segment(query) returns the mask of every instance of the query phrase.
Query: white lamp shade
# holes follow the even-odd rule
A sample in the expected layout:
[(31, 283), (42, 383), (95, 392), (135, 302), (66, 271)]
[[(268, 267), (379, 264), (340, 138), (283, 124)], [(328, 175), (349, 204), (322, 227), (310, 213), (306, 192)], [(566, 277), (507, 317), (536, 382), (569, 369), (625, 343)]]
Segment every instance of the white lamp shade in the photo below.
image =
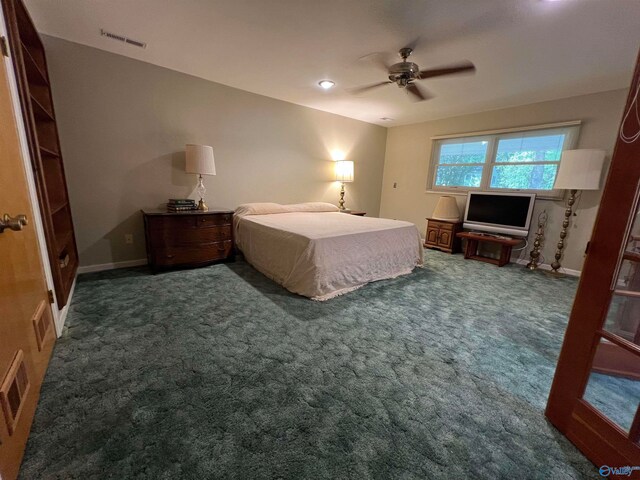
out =
[(453, 196), (441, 196), (432, 215), (432, 218), (442, 220), (455, 221), (459, 221), (460, 217), (460, 212), (458, 208), (457, 202)]
[(563, 152), (559, 168), (554, 185), (554, 189), (587, 190), (596, 190), (600, 188), (601, 176), (606, 154), (605, 151), (596, 149), (580, 149), (578, 150), (567, 150)]
[(335, 161), (336, 180), (342, 182), (354, 182), (354, 162), (346, 160)]
[(187, 173), (193, 173), (203, 175), (216, 175), (216, 171), (215, 166), (213, 150), (212, 146), (187, 144), (186, 147), (186, 167), (185, 169)]

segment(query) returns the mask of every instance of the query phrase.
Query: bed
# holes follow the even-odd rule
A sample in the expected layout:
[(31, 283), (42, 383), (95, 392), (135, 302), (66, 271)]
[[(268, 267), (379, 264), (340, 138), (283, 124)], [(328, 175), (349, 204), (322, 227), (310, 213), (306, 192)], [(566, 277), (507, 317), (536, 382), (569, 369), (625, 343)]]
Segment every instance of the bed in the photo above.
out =
[(356, 289), (372, 281), (392, 278), (409, 273), (423, 262), (423, 251), (420, 235), (415, 225), (409, 222), (351, 215), (339, 212), (334, 205), (320, 202), (283, 205), (273, 203), (245, 204), (237, 207), (234, 218), (234, 231), (237, 246), (249, 263), (260, 272), (292, 292), (316, 300), (323, 301)]

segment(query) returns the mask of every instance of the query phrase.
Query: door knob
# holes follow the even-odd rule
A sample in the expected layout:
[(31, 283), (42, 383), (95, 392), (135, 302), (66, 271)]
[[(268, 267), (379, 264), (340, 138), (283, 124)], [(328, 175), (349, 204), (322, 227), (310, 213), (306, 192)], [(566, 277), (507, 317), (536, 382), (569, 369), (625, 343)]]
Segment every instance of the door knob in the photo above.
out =
[(0, 233), (4, 233), (4, 230), (8, 228), (15, 231), (19, 231), (23, 229), (24, 226), (28, 224), (28, 221), (26, 215), (18, 215), (13, 219), (9, 214), (4, 214), (0, 222)]

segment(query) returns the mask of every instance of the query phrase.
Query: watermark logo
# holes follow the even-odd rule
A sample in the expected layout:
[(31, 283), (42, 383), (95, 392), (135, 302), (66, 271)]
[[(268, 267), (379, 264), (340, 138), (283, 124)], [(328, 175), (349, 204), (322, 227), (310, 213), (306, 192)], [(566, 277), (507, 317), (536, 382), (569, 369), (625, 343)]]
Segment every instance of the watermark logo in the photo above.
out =
[(608, 477), (612, 475), (617, 476), (625, 476), (630, 477), (635, 470), (640, 471), (640, 466), (631, 466), (611, 467), (606, 465), (600, 466), (599, 472), (602, 477)]

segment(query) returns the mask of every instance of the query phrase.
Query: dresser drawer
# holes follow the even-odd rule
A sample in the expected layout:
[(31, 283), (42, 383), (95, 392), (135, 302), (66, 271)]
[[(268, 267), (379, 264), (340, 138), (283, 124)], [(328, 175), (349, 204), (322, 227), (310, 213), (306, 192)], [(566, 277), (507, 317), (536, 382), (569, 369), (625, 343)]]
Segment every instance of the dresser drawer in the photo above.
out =
[(173, 215), (171, 216), (149, 216), (146, 221), (149, 229), (153, 231), (169, 230), (174, 231), (174, 230), (179, 231), (180, 229), (195, 228), (197, 224), (196, 222), (197, 218), (195, 215)]
[(232, 247), (232, 240), (192, 246), (183, 246), (179, 248), (173, 248), (169, 247), (156, 250), (153, 254), (154, 258), (155, 264), (159, 266), (170, 266), (207, 263), (227, 258), (231, 255)]
[(442, 222), (433, 220), (429, 220), (428, 225), (429, 223), (429, 227), (437, 228), (441, 230), (453, 230), (454, 226), (454, 224), (446, 222)]
[(205, 228), (232, 224), (232, 214), (186, 214), (182, 215), (178, 214), (177, 215), (149, 217), (147, 220), (149, 228), (155, 231), (160, 230), (177, 230), (191, 228)]
[(231, 225), (222, 225), (220, 226), (214, 225), (209, 228), (192, 228), (188, 230), (175, 230), (165, 229), (157, 233), (156, 246), (160, 248), (176, 246), (184, 246), (213, 243), (232, 239), (232, 229)]
[(195, 216), (196, 222), (197, 227), (201, 228), (205, 228), (218, 226), (223, 225), (231, 225), (232, 221), (232, 214), (216, 214), (214, 215), (199, 215)]

